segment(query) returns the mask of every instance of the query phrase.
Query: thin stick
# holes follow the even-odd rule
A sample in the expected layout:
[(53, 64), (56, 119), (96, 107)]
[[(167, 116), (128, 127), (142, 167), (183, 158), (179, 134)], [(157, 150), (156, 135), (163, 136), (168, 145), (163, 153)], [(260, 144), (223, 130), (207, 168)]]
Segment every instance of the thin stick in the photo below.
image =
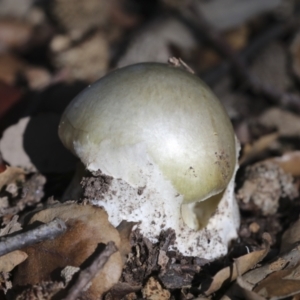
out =
[(41, 225), (38, 227), (16, 235), (8, 237), (2, 237), (0, 240), (0, 256), (6, 254), (15, 250), (18, 250), (49, 239), (53, 239), (65, 232), (67, 228), (65, 223), (60, 219), (57, 218), (52, 221), (46, 224)]
[(76, 281), (73, 285), (69, 290), (67, 296), (62, 300), (72, 300), (77, 299), (82, 291), (86, 286), (97, 274), (104, 266), (112, 254), (116, 252), (118, 250), (114, 242), (108, 242), (105, 248), (98, 256), (89, 267), (82, 271), (80, 273)]
[(176, 57), (170, 57), (168, 60), (168, 62), (169, 64), (174, 66), (176, 67), (180, 67), (184, 68), (184, 69), (192, 74), (195, 74), (194, 70), (189, 66), (180, 58), (177, 59)]

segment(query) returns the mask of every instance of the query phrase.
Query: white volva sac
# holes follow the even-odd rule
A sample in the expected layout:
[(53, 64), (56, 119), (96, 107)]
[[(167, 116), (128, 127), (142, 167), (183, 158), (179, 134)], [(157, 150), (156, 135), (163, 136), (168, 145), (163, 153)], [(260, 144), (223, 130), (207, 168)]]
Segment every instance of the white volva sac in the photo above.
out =
[(145, 236), (155, 243), (161, 230), (174, 229), (176, 234), (176, 248), (185, 255), (200, 256), (209, 260), (226, 254), (229, 241), (237, 237), (239, 222), (239, 214), (234, 195), (234, 176), (237, 169), (237, 157), (239, 148), (229, 119), (223, 107), (210, 90), (199, 78), (181, 69), (163, 64), (151, 63), (142, 63), (119, 69), (110, 73), (83, 91), (72, 101), (63, 114), (59, 128), (59, 135), (64, 145), (79, 157), (90, 171), (100, 170), (104, 174), (113, 177), (109, 190), (99, 199), (93, 199), (95, 204), (103, 206), (108, 213), (110, 221), (115, 227), (123, 220), (140, 222), (138, 227)]

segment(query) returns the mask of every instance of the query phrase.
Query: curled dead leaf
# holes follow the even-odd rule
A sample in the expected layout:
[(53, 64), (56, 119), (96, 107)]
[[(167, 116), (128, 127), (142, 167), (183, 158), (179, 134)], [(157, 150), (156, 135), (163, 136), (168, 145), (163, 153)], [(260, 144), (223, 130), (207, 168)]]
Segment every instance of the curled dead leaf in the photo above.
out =
[[(264, 238), (265, 248), (261, 250), (255, 251), (240, 257), (236, 259), (235, 263), (219, 271), (213, 278), (213, 280), (209, 288), (205, 291), (205, 295), (210, 295), (220, 289), (225, 282), (232, 281), (237, 278), (239, 274), (243, 274), (252, 268), (258, 263), (266, 256), (269, 251), (271, 240), (270, 234), (265, 233), (263, 236)], [(239, 270), (237, 270), (236, 265), (238, 265)]]
[(265, 300), (265, 298), (250, 290), (244, 287), (239, 283), (239, 278), (236, 283), (231, 287), (221, 299), (222, 300), (245, 299), (243, 300)]
[(18, 265), (24, 261), (28, 256), (25, 252), (18, 250), (16, 250), (0, 257), (0, 272), (9, 272), (14, 269), (14, 267)]
[(299, 219), (285, 231), (282, 237), (281, 241), (281, 245), (280, 252), (282, 253), (288, 251), (298, 242), (300, 242), (300, 219)]
[(280, 299), (285, 298), (291, 296), (300, 292), (300, 264), (298, 264), (292, 268), (289, 268), (275, 272), (271, 274), (257, 285), (253, 290), (260, 295), (269, 299)]
[(18, 231), (22, 229), (21, 225), (18, 221), (19, 216), (17, 215), (15, 215), (9, 222), (5, 227), (0, 230), (0, 237), (14, 232)]
[(273, 161), (279, 165), (285, 172), (289, 173), (294, 176), (300, 176), (300, 151), (292, 151), (294, 152), (290, 152), (286, 153), (279, 157), (272, 158), (269, 160)]
[(268, 128), (276, 128), (278, 132), (281, 137), (293, 137), (291, 136), (299, 137), (300, 127), (300, 120), (299, 116), (300, 115), (277, 108), (271, 108), (261, 115), (259, 119), (259, 123), (264, 126)]
[(166, 300), (170, 299), (170, 292), (167, 290), (163, 289), (159, 282), (153, 277), (150, 277), (145, 286), (142, 290), (143, 297), (146, 299), (153, 300)]
[(15, 167), (11, 167), (7, 166), (5, 171), (1, 173), (0, 174), (0, 189), (4, 188), (2, 187), (11, 183), (14, 183), (18, 181), (24, 181), (25, 176), (25, 172), (23, 169)]
[(288, 265), (289, 269), (294, 267), (299, 263), (300, 259), (300, 250), (299, 246), (296, 245), (295, 247), (288, 252), (282, 254), (274, 260), (270, 261), (270, 262), (263, 265), (258, 268), (252, 270), (243, 275), (243, 281), (248, 284), (246, 285), (252, 286), (252, 288), (257, 285), (271, 274), (286, 268)]
[[(104, 247), (100, 246), (113, 240), (118, 248), (120, 245), (120, 237), (118, 232), (108, 221), (107, 214), (102, 208), (88, 205), (66, 204), (62, 204), (41, 211), (35, 214), (30, 220), (30, 224), (37, 222), (49, 222), (55, 218), (59, 218), (66, 222), (67, 230), (64, 234), (53, 240), (48, 240), (31, 247), (23, 249), (28, 255), (28, 260), (19, 266), (18, 270), (15, 277), (15, 284), (22, 286), (29, 284), (32, 285), (45, 281), (54, 280), (59, 276), (60, 270), (67, 266), (82, 267), (84, 268), (90, 264), (92, 258)], [(84, 296), (88, 299), (99, 299), (100, 296), (118, 282), (123, 266), (122, 260), (120, 252), (115, 252), (109, 259), (105, 265), (94, 279), (90, 288), (84, 292)]]
[(263, 136), (257, 140), (252, 144), (246, 144), (243, 150), (243, 153), (240, 159), (239, 163), (241, 164), (245, 164), (252, 160), (256, 158), (269, 148), (279, 137), (279, 135), (277, 132), (275, 133), (268, 134)]
[(124, 220), (118, 225), (117, 229), (120, 235), (121, 242), (119, 248), (124, 264), (125, 263), (127, 259), (127, 255), (131, 252), (131, 248), (130, 237), (133, 227), (138, 223), (134, 222), (128, 222)]

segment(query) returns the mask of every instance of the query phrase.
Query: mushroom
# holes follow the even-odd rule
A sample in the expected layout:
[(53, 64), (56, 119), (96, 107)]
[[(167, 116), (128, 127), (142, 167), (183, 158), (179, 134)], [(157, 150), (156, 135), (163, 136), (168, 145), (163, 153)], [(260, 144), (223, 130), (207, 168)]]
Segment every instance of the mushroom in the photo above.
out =
[(237, 158), (239, 147), (230, 121), (222, 105), (207, 86), (196, 76), (180, 68), (158, 63), (140, 63), (115, 70), (88, 87), (71, 102), (63, 114), (59, 127), (59, 136), (65, 146), (78, 156), (90, 172), (101, 171), (101, 176), (111, 176), (109, 187), (98, 199), (92, 199), (93, 204), (101, 205), (108, 213), (110, 222), (117, 227), (122, 220), (139, 222), (138, 227), (142, 234), (155, 243), (161, 231), (172, 228), (176, 234), (176, 241), (172, 247), (189, 256), (200, 256), (207, 259), (212, 259), (227, 253), (228, 243), (237, 236), (237, 229), (239, 225), (239, 213), (234, 194), (234, 176), (237, 169)]

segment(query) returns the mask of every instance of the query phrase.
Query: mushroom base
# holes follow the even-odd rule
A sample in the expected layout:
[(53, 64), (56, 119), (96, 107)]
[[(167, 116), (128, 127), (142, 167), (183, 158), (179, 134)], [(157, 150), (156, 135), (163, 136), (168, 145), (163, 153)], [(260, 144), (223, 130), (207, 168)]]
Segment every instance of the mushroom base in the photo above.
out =
[(97, 194), (86, 194), (93, 204), (103, 207), (108, 212), (109, 220), (116, 228), (123, 219), (129, 222), (138, 222), (138, 227), (142, 234), (154, 243), (158, 241), (158, 237), (162, 230), (173, 229), (176, 234), (176, 239), (175, 243), (170, 250), (176, 249), (186, 256), (196, 256), (210, 260), (215, 259), (226, 254), (228, 250), (228, 245), (230, 241), (236, 238), (240, 220), (239, 216), (239, 212), (234, 193), (234, 174), (218, 205), (216, 210), (209, 220), (207, 226), (200, 230), (194, 230), (190, 228), (185, 224), (181, 215), (181, 208), (183, 200), (183, 196), (178, 194), (169, 181), (165, 180), (160, 173), (153, 170), (152, 175), (146, 186), (137, 188), (131, 186), (123, 180), (100, 175), (99, 179), (103, 184), (101, 189), (98, 182)]

